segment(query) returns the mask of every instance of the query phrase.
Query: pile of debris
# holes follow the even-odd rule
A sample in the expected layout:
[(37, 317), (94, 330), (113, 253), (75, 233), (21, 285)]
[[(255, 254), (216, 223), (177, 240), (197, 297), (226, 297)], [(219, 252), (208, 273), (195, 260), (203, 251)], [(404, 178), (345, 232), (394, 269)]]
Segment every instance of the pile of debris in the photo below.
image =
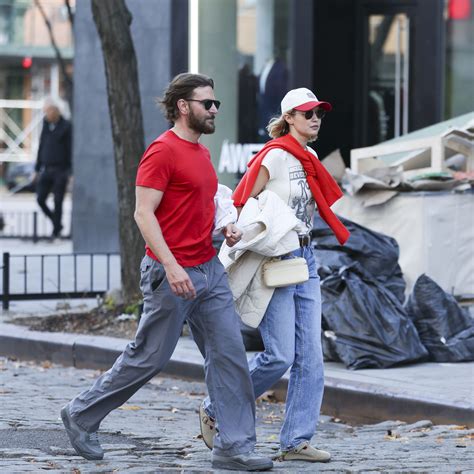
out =
[(401, 192), (414, 191), (469, 191), (474, 181), (474, 112), (386, 142), (375, 146), (351, 150), (351, 169), (344, 169), (344, 175), (339, 177), (345, 190), (349, 195), (364, 194), (368, 205), (384, 202)]

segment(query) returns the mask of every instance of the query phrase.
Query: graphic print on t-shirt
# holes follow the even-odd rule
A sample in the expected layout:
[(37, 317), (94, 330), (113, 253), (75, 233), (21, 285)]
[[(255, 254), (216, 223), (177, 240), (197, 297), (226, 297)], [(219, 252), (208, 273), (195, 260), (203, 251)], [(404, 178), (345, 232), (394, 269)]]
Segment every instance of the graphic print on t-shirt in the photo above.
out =
[(302, 166), (297, 166), (293, 167), (289, 167), (289, 175), (290, 187), (289, 204), (292, 209), (295, 209), (295, 214), (305, 225), (309, 232), (312, 228), (312, 220), (315, 204), (307, 181), (305, 172)]

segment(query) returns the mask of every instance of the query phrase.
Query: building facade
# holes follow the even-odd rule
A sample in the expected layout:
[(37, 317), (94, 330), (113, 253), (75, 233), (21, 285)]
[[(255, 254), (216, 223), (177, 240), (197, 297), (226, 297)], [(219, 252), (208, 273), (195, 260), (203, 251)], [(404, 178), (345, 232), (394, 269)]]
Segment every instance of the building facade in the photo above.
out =
[[(61, 74), (57, 59), (46, 24), (41, 12), (32, 0), (0, 0), (0, 163), (35, 160), (42, 119), (41, 107), (43, 99), (48, 96), (67, 99), (66, 84)], [(72, 26), (63, 0), (42, 0), (40, 4), (51, 26), (53, 36), (68, 73), (72, 80), (73, 34)], [(71, 9), (76, 3), (70, 0)], [(67, 105), (64, 113), (68, 113)]]
[[(338, 148), (348, 165), (350, 149), (374, 144), (458, 115), (474, 110), (474, 0), (148, 0), (126, 0), (134, 18), (131, 27), (137, 55), (147, 144), (168, 127), (153, 101), (176, 73), (188, 70), (209, 75), (216, 80), (216, 97), (222, 101), (215, 134), (203, 137), (203, 141), (210, 149), (221, 182), (233, 186), (247, 159), (266, 140), (265, 125), (273, 115), (278, 114), (281, 98), (288, 89), (305, 86), (313, 90), (319, 98), (331, 102), (335, 108), (324, 121), (320, 137), (314, 146), (321, 158)], [(113, 153), (100, 45), (91, 16), (89, 0), (81, 0), (77, 6), (76, 22), (74, 162), (75, 174), (73, 225), (75, 250), (114, 251), (118, 250), (117, 213)]]

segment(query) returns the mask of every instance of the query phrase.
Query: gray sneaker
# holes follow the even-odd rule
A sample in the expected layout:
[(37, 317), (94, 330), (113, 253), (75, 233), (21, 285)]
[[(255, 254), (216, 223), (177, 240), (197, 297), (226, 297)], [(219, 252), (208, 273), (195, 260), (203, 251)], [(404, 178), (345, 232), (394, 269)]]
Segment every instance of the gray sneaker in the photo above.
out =
[(231, 456), (223, 456), (212, 453), (212, 467), (216, 469), (220, 469), (244, 471), (265, 471), (273, 468), (273, 463), (270, 458), (259, 456), (252, 451), (247, 453)]
[(65, 405), (61, 410), (61, 417), (70, 441), (77, 454), (89, 460), (101, 460), (104, 456), (104, 452), (100, 445), (97, 434), (97, 432), (89, 433), (78, 425), (73, 419), (70, 414), (69, 405)]

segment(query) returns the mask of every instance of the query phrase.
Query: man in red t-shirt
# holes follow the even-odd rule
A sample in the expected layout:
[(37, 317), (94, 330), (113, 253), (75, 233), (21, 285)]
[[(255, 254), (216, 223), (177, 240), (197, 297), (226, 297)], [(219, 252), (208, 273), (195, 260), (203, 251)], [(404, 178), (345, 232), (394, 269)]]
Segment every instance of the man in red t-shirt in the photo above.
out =
[[(135, 218), (146, 243), (146, 254), (141, 263), (141, 285), (144, 307), (135, 340), (129, 344), (110, 370), (97, 379), (93, 386), (80, 394), (61, 410), (61, 415), (72, 445), (78, 454), (89, 459), (103, 459), (103, 452), (97, 437), (97, 431), (102, 420), (111, 411), (121, 405), (167, 364), (174, 350), (186, 319), (205, 361), (206, 382), (217, 420), (208, 418), (200, 406), (201, 428), (215, 431), (212, 452), (212, 464), (214, 468), (251, 471), (272, 469), (272, 460), (255, 454), (255, 412), (254, 393), (240, 331), (239, 320), (235, 310), (225, 271), (212, 245), (217, 177), (211, 162), (209, 152), (199, 141), (201, 134), (214, 133), (214, 122), (220, 103), (215, 99), (213, 80), (203, 75), (185, 73), (175, 77), (166, 90), (162, 103), (167, 119), (174, 125), (147, 148), (139, 165), (136, 181), (136, 205)], [(232, 246), (241, 239), (241, 233), (232, 223), (223, 230), (227, 244)]]

